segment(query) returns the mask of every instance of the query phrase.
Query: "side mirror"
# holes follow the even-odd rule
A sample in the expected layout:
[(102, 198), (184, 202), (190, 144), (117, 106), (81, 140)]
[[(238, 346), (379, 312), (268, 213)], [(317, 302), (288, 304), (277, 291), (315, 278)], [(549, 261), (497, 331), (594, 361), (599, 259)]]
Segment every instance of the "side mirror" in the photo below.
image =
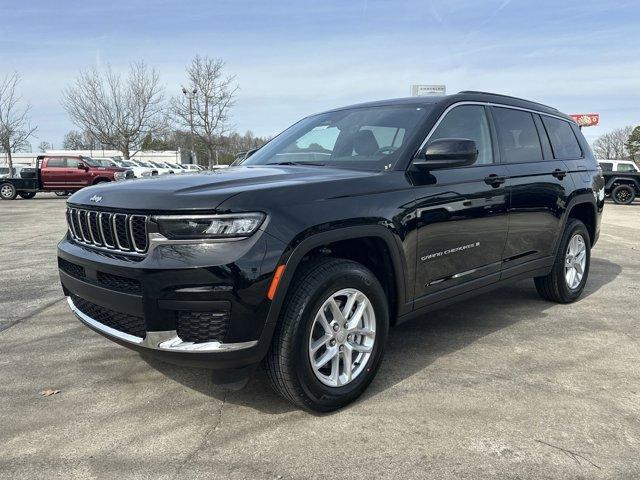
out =
[(414, 166), (423, 170), (428, 170), (458, 167), (472, 165), (477, 160), (478, 150), (475, 141), (467, 139), (455, 138), (444, 138), (431, 141), (413, 162)]
[(88, 170), (88, 167), (83, 163), (79, 163), (77, 168), (81, 170), (86, 171)]

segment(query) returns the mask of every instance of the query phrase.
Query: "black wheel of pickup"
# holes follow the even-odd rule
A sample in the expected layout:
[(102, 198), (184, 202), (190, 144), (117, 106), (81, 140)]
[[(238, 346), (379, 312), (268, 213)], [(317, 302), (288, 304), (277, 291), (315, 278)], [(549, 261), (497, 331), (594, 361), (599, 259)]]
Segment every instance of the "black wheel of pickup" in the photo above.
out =
[(19, 192), (18, 194), (21, 198), (26, 199), (31, 199), (35, 197), (36, 196), (36, 192)]
[(13, 184), (9, 183), (3, 183), (1, 184), (0, 185), (0, 198), (3, 200), (13, 200), (17, 197), (17, 192)]
[(70, 193), (66, 191), (55, 191), (55, 195), (60, 197), (64, 197), (69, 195)]
[(264, 362), (265, 369), (275, 390), (291, 402), (305, 409), (322, 412), (332, 411), (348, 404), (360, 396), (374, 378), (382, 359), (387, 336), (389, 320), (387, 301), (384, 290), (373, 273), (361, 264), (349, 260), (333, 258), (323, 258), (304, 265), (296, 274), (286, 298), (270, 349)]
[(632, 186), (622, 184), (615, 187), (611, 194), (613, 201), (617, 204), (621, 204), (626, 205), (630, 204), (634, 201), (635, 197), (635, 192)]

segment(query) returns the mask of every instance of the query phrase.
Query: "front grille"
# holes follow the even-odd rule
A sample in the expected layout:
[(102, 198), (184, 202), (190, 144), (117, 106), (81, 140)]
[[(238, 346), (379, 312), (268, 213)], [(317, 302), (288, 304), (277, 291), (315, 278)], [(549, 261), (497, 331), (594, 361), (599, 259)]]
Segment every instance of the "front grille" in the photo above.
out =
[(223, 342), (229, 326), (229, 314), (224, 312), (205, 312), (181, 311), (177, 313), (177, 333), (181, 340), (187, 342), (201, 343), (214, 341)]
[(73, 263), (59, 257), (58, 256), (58, 261), (59, 269), (63, 271), (73, 277), (78, 278), (86, 278), (86, 273), (84, 267)]
[(98, 322), (109, 327), (117, 330), (137, 337), (144, 338), (146, 334), (146, 329), (143, 317), (135, 316), (119, 312), (106, 308), (83, 299), (75, 295), (72, 295), (72, 300), (76, 308), (89, 317)]
[(148, 251), (147, 216), (122, 213), (103, 212), (69, 207), (66, 213), (69, 230), (74, 240), (84, 244), (131, 254), (144, 254)]
[(107, 289), (133, 294), (142, 294), (142, 288), (141, 284), (138, 280), (102, 272), (97, 272), (97, 284)]

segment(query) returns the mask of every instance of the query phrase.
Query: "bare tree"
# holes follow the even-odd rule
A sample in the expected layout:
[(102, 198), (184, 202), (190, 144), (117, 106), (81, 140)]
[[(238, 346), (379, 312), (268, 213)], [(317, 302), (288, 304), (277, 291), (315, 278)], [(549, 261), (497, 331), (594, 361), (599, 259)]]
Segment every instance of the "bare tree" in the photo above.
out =
[(100, 148), (100, 144), (93, 138), (89, 132), (80, 132), (73, 130), (71, 130), (64, 135), (63, 144), (63, 149), (74, 150), (92, 150)]
[(41, 153), (45, 153), (47, 150), (52, 149), (52, 145), (49, 142), (43, 141), (39, 143), (37, 148)]
[(611, 131), (602, 135), (596, 139), (592, 146), (594, 152), (597, 158), (604, 159), (625, 159), (629, 157), (625, 144), (633, 130), (633, 126), (628, 126)]
[(129, 159), (132, 151), (139, 147), (146, 135), (154, 133), (162, 128), (165, 122), (165, 107), (163, 90), (156, 70), (148, 68), (143, 61), (132, 64), (126, 79), (109, 67), (102, 73), (97, 68), (81, 71), (74, 84), (63, 91), (63, 105), (73, 122), (101, 144), (121, 150), (124, 158)]
[(196, 56), (186, 70), (187, 78), (187, 84), (183, 86), (183, 95), (178, 95), (172, 99), (172, 108), (175, 118), (180, 126), (186, 129), (191, 129), (196, 138), (205, 146), (209, 164), (218, 163), (218, 150), (220, 146), (220, 138), (230, 130), (229, 120), (230, 110), (233, 105), (238, 88), (235, 82), (235, 76), (226, 76), (224, 70), (225, 64), (222, 60), (213, 58)]
[(21, 96), (16, 92), (20, 79), (19, 73), (15, 72), (0, 79), (0, 149), (7, 155), (9, 170), (9, 176), (13, 176), (13, 164), (12, 153), (23, 149), (27, 149), (31, 147), (28, 140), (35, 132), (37, 128), (31, 126), (29, 117), (30, 105), (20, 106), (21, 100)]

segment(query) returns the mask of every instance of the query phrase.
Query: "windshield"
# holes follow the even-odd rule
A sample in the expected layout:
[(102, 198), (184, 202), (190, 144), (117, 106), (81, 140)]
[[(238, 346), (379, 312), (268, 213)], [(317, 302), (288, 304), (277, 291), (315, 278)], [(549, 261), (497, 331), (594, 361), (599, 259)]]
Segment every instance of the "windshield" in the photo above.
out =
[(141, 161), (138, 161), (138, 164), (143, 167), (150, 168), (153, 166), (149, 164), (149, 163)]
[(128, 167), (135, 167), (136, 165), (132, 161), (122, 160), (120, 163), (125, 166)]
[(105, 159), (91, 159), (100, 166), (105, 167), (110, 167), (114, 166), (112, 161)]
[(102, 166), (100, 163), (92, 158), (84, 156), (81, 156), (81, 159), (88, 165), (93, 167), (97, 167)]
[(372, 169), (382, 169), (395, 163), (406, 148), (410, 139), (425, 118), (429, 107), (421, 106), (383, 106), (346, 109), (322, 114), (306, 118), (295, 124), (244, 160), (242, 165), (295, 164), (317, 164)]

